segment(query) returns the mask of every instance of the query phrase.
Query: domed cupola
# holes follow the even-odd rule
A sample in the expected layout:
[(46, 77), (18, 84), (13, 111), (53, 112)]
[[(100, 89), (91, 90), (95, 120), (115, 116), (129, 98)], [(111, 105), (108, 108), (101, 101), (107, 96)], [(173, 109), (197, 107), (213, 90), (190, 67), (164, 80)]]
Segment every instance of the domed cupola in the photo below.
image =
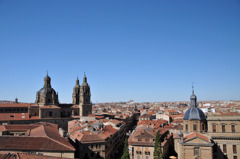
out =
[(194, 88), (192, 91), (192, 94), (190, 98), (191, 101), (190, 104), (191, 107), (186, 111), (183, 118), (184, 124), (184, 130), (189, 131), (206, 131), (206, 117), (202, 110), (197, 107), (197, 98), (195, 94), (194, 93)]
[(51, 86), (51, 79), (48, 75), (48, 72), (46, 76), (44, 79), (44, 84), (43, 88), (42, 88), (37, 92), (36, 97), (36, 102), (34, 103), (41, 105), (57, 105), (58, 103), (58, 95), (55, 91)]
[(184, 115), (183, 120), (199, 120), (206, 119), (205, 115), (201, 109), (197, 108), (197, 98), (195, 94), (194, 93), (194, 88), (192, 91), (192, 94), (190, 98), (191, 102), (190, 104), (191, 108), (190, 108), (186, 111)]

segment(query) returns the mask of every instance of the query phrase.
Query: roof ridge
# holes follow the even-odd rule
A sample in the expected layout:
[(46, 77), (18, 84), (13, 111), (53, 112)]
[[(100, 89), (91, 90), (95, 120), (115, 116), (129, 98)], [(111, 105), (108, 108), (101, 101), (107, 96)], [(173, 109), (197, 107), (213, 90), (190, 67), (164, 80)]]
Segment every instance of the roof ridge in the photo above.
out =
[[(40, 124), (42, 125), (39, 125), (38, 127), (31, 129), (31, 131), (32, 133), (32, 130), (37, 129), (39, 129), (43, 127), (43, 131), (44, 135), (40, 137), (46, 137), (47, 135), (45, 131), (44, 125)], [(30, 135), (31, 135), (31, 134), (30, 133)]]
[[(46, 137), (53, 141), (62, 145), (63, 146), (68, 147), (70, 149), (75, 151), (75, 149), (67, 145), (65, 145), (65, 144), (58, 141), (54, 139), (49, 137), (49, 136)], [(65, 137), (64, 139), (66, 140)], [(68, 141), (67, 142), (70, 144)]]
[[(75, 149), (59, 141), (48, 136), (45, 130), (45, 126), (47, 125), (41, 125), (44, 127), (44, 131), (46, 135), (47, 138), (51, 139), (51, 140), (60, 144), (73, 150), (75, 150)], [(62, 137), (62, 138), (68, 142), (70, 144), (67, 140), (68, 139), (66, 139)], [(59, 133), (58, 135), (60, 135)], [(51, 126), (51, 128), (52, 128), (52, 127)]]

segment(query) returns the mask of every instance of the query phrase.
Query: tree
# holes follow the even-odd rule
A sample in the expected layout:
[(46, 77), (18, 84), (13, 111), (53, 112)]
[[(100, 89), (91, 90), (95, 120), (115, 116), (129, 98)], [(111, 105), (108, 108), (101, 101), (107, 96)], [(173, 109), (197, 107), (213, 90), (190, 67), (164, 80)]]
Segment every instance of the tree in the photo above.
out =
[(162, 159), (163, 158), (162, 155), (162, 150), (161, 141), (161, 137), (159, 131), (156, 133), (155, 141), (154, 150), (154, 159)]
[(120, 158), (123, 159), (130, 159), (128, 145), (128, 140), (129, 139), (125, 138), (124, 148), (122, 157)]

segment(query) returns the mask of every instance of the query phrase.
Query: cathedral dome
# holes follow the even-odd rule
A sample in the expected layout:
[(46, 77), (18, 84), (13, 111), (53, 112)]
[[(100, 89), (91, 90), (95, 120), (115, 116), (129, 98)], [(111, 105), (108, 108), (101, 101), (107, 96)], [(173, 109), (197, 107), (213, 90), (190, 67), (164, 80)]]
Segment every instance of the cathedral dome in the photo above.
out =
[(191, 106), (185, 113), (183, 119), (184, 120), (201, 120), (206, 119), (205, 115), (202, 110), (197, 107), (197, 97), (194, 93), (194, 90), (192, 90), (192, 94), (190, 98), (191, 102), (190, 104)]
[(192, 107), (190, 108), (186, 111), (184, 115), (183, 120), (201, 120), (206, 119), (205, 115), (202, 110), (196, 107)]
[(191, 99), (197, 99), (196, 95), (194, 94), (192, 94), (190, 98)]
[(44, 84), (43, 88), (40, 89), (37, 93), (36, 97), (36, 101), (35, 103), (42, 105), (54, 104), (58, 104), (58, 95), (55, 91), (51, 86), (51, 79), (48, 75), (48, 73), (44, 79)]
[(44, 87), (42, 88), (37, 92), (41, 95), (44, 95), (51, 94), (56, 91), (52, 88), (46, 87)]

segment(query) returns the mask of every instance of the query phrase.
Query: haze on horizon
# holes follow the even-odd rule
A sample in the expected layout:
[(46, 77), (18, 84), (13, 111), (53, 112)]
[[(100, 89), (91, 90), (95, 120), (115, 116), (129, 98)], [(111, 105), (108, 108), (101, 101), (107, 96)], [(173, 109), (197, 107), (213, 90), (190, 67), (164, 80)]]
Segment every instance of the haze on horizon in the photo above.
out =
[(17, 96), (20, 102), (34, 102), (38, 90), (43, 87), (43, 79), (48, 71), (52, 81), (52, 86), (58, 93), (60, 103), (72, 103), (72, 93), (76, 78), (79, 77), (81, 83), (85, 71), (92, 94), (92, 102), (113, 102), (133, 100), (137, 102), (189, 101), (193, 81), (195, 88), (195, 93), (200, 101), (209, 100), (240, 100), (240, 61), (240, 2), (236, 0), (228, 1), (224, 0), (200, 1), (185, 0), (181, 1), (171, 1), (155, 0), (151, 1), (139, 0), (128, 1), (96, 0), (87, 1), (47, 0), (36, 1), (26, 0), (12, 0), (8, 1), (0, 0), (0, 53), (1, 57), (0, 68), (0, 100), (13, 100)]

